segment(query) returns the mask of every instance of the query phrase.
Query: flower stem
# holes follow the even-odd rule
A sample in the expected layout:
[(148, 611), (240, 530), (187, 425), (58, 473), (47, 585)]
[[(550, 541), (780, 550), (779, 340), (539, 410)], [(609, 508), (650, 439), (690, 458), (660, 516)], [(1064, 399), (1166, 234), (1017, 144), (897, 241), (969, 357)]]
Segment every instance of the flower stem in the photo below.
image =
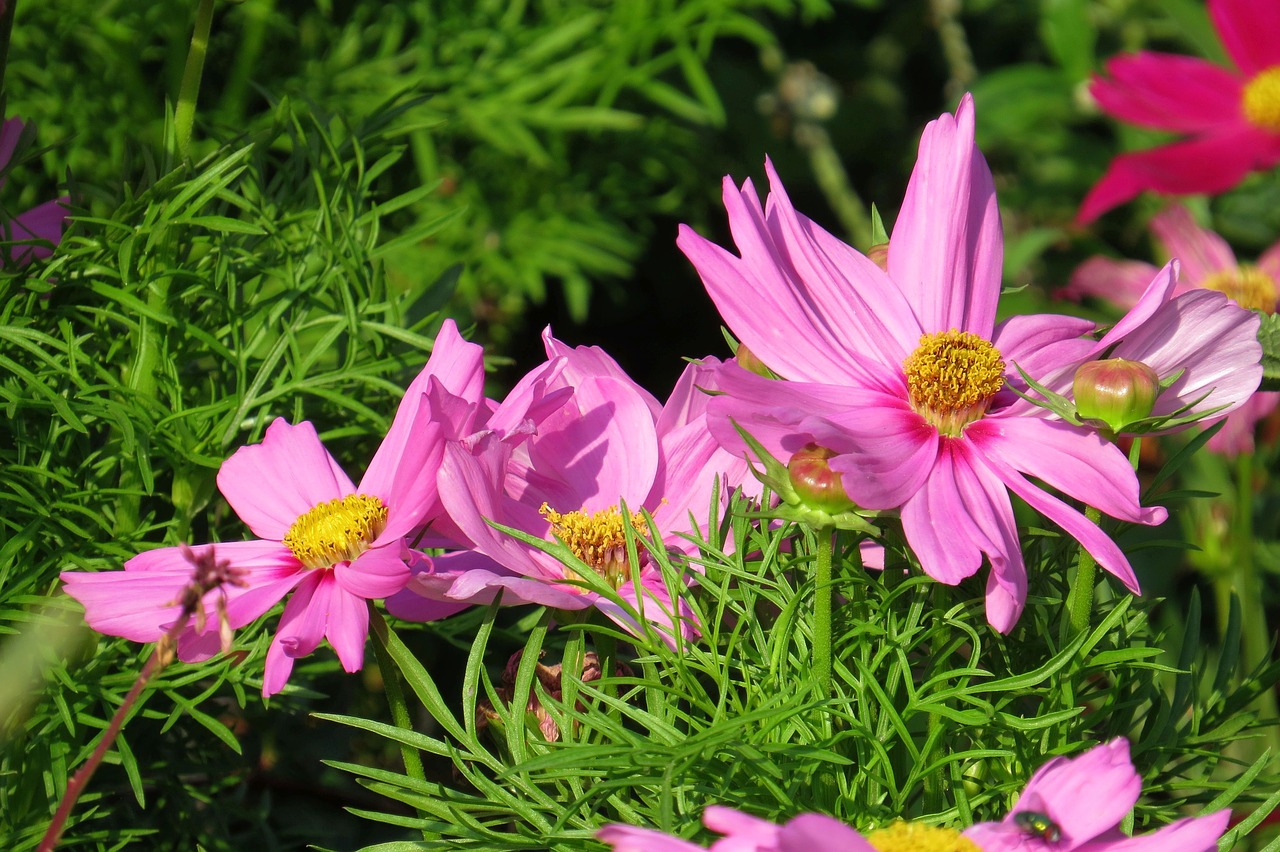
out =
[[(368, 601), (369, 616), (375, 654), (381, 674), (393, 722), (401, 730), (412, 732), (414, 728), (400, 680), (399, 671), (387, 648), (390, 628), (372, 601)], [(412, 779), (425, 783), (425, 772), (418, 749), (406, 744), (401, 744), (401, 753), (406, 773)]]
[[(1254, 543), (1253, 515), (1254, 477), (1254, 454), (1242, 453), (1236, 457), (1236, 502), (1231, 531), (1232, 559), (1233, 571), (1226, 575), (1226, 582), (1232, 587), (1226, 597), (1233, 591), (1240, 599), (1242, 654), (1240, 670), (1246, 676), (1266, 661), (1270, 650), (1270, 640), (1260, 580), (1253, 557)], [(1274, 690), (1266, 690), (1259, 697), (1254, 708), (1263, 719), (1274, 719), (1278, 713)], [(1272, 725), (1265, 736), (1265, 743), (1274, 750), (1280, 742)]]
[[(1076, 571), (1072, 580), (1067, 602), (1072, 633), (1079, 633), (1089, 629), (1094, 598), (1094, 589), (1097, 563), (1093, 556), (1081, 545), (1079, 552)], [(1096, 525), (1101, 522), (1101, 511), (1091, 506), (1085, 506), (1086, 517)]]
[(815, 592), (813, 646), (813, 658), (816, 677), (823, 695), (830, 695), (832, 679), (832, 569), (833, 531), (830, 527), (817, 530), (817, 543), (815, 555)]
[(174, 115), (177, 156), (183, 160), (188, 159), (196, 106), (210, 34), (214, 4), (213, 0), (200, 0), (197, 11), (195, 24)]

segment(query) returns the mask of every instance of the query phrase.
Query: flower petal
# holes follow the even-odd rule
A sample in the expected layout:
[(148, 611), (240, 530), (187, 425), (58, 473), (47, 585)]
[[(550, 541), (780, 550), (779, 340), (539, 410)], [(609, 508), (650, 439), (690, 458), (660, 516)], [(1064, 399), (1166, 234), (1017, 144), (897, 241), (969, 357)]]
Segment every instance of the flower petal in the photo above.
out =
[(268, 428), (261, 444), (243, 446), (222, 464), (217, 477), (219, 489), (238, 515), (258, 537), (280, 542), (296, 519), (318, 504), (355, 493), (354, 485), (329, 454), (320, 441), (313, 425), (306, 421), (293, 426), (282, 418), (276, 418)]
[(1055, 293), (1058, 298), (1080, 301), (1087, 296), (1097, 297), (1124, 309), (1133, 308), (1158, 271), (1156, 267), (1146, 262), (1127, 260), (1117, 260), (1100, 256), (1094, 256), (1085, 261), (1074, 270), (1067, 286)]
[(595, 833), (596, 839), (608, 845), (616, 852), (704, 852), (704, 847), (672, 836), (656, 830), (621, 824), (607, 824)]
[(642, 398), (651, 411), (654, 421), (662, 413), (662, 405), (651, 393), (637, 384), (606, 351), (597, 346), (570, 347), (553, 337), (551, 327), (547, 325), (541, 334), (548, 360), (560, 357), (565, 358), (565, 365), (559, 379), (570, 387), (576, 387), (586, 378), (608, 376), (626, 384), (634, 393)]
[(1143, 51), (1111, 58), (1105, 65), (1110, 79), (1095, 76), (1088, 89), (1104, 112), (1123, 121), (1145, 127), (1190, 133), (1206, 131), (1239, 120), (1242, 80), (1230, 71), (1197, 57)]
[(1236, 268), (1237, 262), (1234, 253), (1225, 240), (1215, 233), (1199, 226), (1186, 208), (1181, 205), (1172, 205), (1152, 219), (1150, 226), (1153, 233), (1169, 252), (1170, 256), (1179, 260), (1181, 267), (1179, 278), (1183, 285), (1189, 287), (1201, 286), (1215, 273)]
[(1255, 449), (1254, 434), (1258, 423), (1269, 416), (1280, 403), (1280, 393), (1272, 392), (1255, 392), (1249, 400), (1226, 417), (1226, 424), (1207, 442), (1206, 449), (1232, 458), (1243, 453), (1252, 453)]
[(359, 555), (353, 562), (341, 562), (333, 569), (336, 581), (345, 592), (364, 599), (375, 600), (385, 598), (401, 590), (409, 580), (410, 570), (406, 562), (406, 548), (401, 539), (389, 545), (372, 548)]
[(1089, 840), (1119, 824), (1130, 811), (1141, 793), (1141, 780), (1130, 761), (1128, 740), (1117, 738), (1071, 759), (1060, 757), (1048, 761), (1034, 773), (1009, 816), (1023, 810), (1035, 810), (1046, 814), (1062, 829), (1064, 840), (1070, 846)]
[(1212, 21), (1228, 53), (1241, 71), (1251, 76), (1273, 66), (1280, 65), (1280, 47), (1274, 35), (1280, 30), (1280, 6), (1268, 0), (1209, 0), (1208, 6)]
[(778, 852), (875, 852), (875, 847), (854, 829), (826, 815), (811, 813), (799, 815), (782, 826), (778, 836)]
[(1225, 809), (1206, 815), (1184, 818), (1152, 832), (1137, 837), (1121, 837), (1098, 842), (1085, 843), (1077, 847), (1075, 852), (1164, 852), (1171, 849), (1180, 852), (1217, 852), (1219, 840), (1226, 831), (1230, 823), (1231, 812)]
[[(336, 652), (346, 672), (352, 673), (360, 670), (363, 666), (364, 650), (368, 635), (369, 609), (365, 600), (345, 591), (331, 573), (323, 579), (322, 586), (329, 594), (325, 616), (325, 637)], [(313, 607), (319, 602), (313, 598)]]
[(964, 95), (954, 115), (945, 114), (927, 125), (920, 143), (919, 153), (890, 242), (887, 267), (891, 278), (899, 286), (914, 309), (924, 332), (968, 331), (988, 339), (993, 328), (1002, 272), (1003, 246), (1001, 226), (992, 175), (974, 140), (974, 113), (971, 95)]

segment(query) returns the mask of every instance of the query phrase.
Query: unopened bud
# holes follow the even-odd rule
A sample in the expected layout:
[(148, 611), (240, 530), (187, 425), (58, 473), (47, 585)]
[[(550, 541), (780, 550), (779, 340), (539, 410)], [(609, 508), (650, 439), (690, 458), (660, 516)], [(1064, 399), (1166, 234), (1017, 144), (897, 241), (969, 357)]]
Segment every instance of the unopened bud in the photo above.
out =
[(740, 367), (748, 371), (767, 378), (774, 378), (774, 375), (764, 363), (748, 349), (745, 344), (739, 342), (735, 354), (735, 360)]
[(843, 488), (841, 474), (831, 469), (828, 460), (837, 454), (833, 450), (810, 443), (792, 456), (787, 467), (790, 482), (800, 500), (809, 507), (834, 514), (852, 509), (855, 505)]
[(869, 248), (865, 255), (878, 266), (883, 271), (887, 271), (889, 247), (889, 243), (880, 243)]
[(1145, 363), (1123, 359), (1109, 359), (1088, 362), (1080, 366), (1075, 373), (1073, 388), (1077, 412), (1080, 417), (1102, 420), (1114, 432), (1119, 433), (1126, 426), (1149, 416), (1161, 389), (1159, 375)]

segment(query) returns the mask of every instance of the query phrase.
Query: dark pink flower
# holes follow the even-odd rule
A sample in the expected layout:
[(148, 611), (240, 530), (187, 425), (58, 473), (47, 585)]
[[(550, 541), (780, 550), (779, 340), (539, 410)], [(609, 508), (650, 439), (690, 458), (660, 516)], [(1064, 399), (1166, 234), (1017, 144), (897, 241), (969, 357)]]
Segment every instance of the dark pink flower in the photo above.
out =
[[(70, 198), (64, 196), (42, 204), (4, 222), (0, 231), (0, 240), (9, 241), (41, 240), (56, 245), (61, 240)], [(6, 170), (22, 137), (25, 125), (21, 119), (15, 117), (4, 121), (0, 128), (0, 173)], [(20, 265), (28, 263), (35, 259), (44, 259), (51, 255), (53, 249), (44, 245), (20, 245), (7, 248), (5, 256), (0, 257), (0, 265)]]
[[(1169, 255), (1179, 260), (1180, 268), (1172, 294), (1175, 301), (1195, 291), (1216, 291), (1224, 294), (1243, 307), (1273, 314), (1280, 303), (1280, 242), (1275, 243), (1260, 256), (1256, 264), (1241, 263), (1223, 237), (1198, 225), (1182, 205), (1173, 205), (1152, 219), (1150, 229)], [(1098, 297), (1126, 309), (1133, 309), (1155, 281), (1166, 290), (1162, 272), (1150, 263), (1094, 256), (1079, 266), (1060, 295), (1069, 298)], [(1209, 449), (1229, 455), (1254, 451), (1254, 427), (1280, 404), (1280, 392), (1257, 392), (1239, 402), (1227, 417), (1225, 426), (1208, 442)], [(1180, 324), (1185, 333), (1196, 334), (1200, 344), (1219, 349), (1241, 336), (1229, 334), (1220, 324), (1205, 325), (1202, 317), (1189, 316)], [(1196, 303), (1199, 315), (1223, 299), (1205, 294), (1181, 302), (1187, 308)], [(1165, 351), (1187, 357), (1193, 347), (1186, 340), (1170, 338)], [(1244, 379), (1243, 372), (1231, 378), (1228, 374), (1241, 364), (1239, 360), (1222, 365), (1221, 378)]]
[(326, 638), (349, 673), (361, 669), (368, 626), (367, 600), (392, 596), (409, 581), (407, 535), (441, 515), (435, 475), (447, 440), (469, 431), (484, 390), (481, 347), (463, 341), (451, 320), (446, 322), (437, 338), (431, 359), (407, 391), (390, 429), (357, 488), (322, 445), (312, 424), (276, 420), (269, 426), (262, 443), (239, 448), (221, 467), (217, 482), (226, 500), (259, 539), (186, 548), (172, 547), (148, 551), (126, 562), (125, 571), (62, 573), (66, 591), (84, 605), (86, 621), (97, 631), (141, 642), (157, 641), (172, 625), (180, 612), (180, 595), (192, 572), (188, 553), (202, 559), (212, 551), (236, 570), (243, 585), (218, 590), (224, 601), (205, 601), (206, 612), (179, 637), (178, 656), (187, 661), (206, 658), (219, 650), (218, 620), (235, 629), (254, 621), (292, 591), (267, 656), (262, 693), (269, 696), (283, 689), (296, 658), (308, 655)]
[(769, 163), (771, 192), (763, 207), (749, 181), (740, 190), (726, 177), (724, 197), (740, 259), (682, 227), (678, 240), (733, 333), (785, 381), (771, 380), (734, 367), (723, 368), (709, 411), (713, 432), (727, 446), (745, 450), (732, 423), (740, 424), (778, 458), (787, 458), (811, 442), (836, 452), (829, 465), (842, 475), (845, 492), (863, 509), (900, 509), (904, 532), (926, 573), (955, 585), (989, 561), (987, 617), (996, 630), (1009, 631), (1025, 603), (1027, 580), (1009, 492), (1013, 492), (1080, 541), (1102, 566), (1136, 592), (1137, 580), (1120, 548), (1083, 514), (1046, 490), (1044, 484), (1132, 523), (1161, 523), (1166, 510), (1139, 506), (1137, 480), (1124, 454), (1092, 430), (1071, 425), (1018, 397), (1008, 387), (1022, 385), (1015, 364), (1035, 379), (1054, 375), (1090, 356), (1092, 322), (1061, 316), (1019, 316), (995, 323), (1004, 247), (991, 174), (975, 144), (972, 101), (966, 95), (956, 113), (930, 123), (889, 246), (887, 272), (795, 211)]
[(1089, 191), (1076, 218), (1082, 225), (1147, 190), (1170, 194), (1221, 193), (1233, 187), (1250, 172), (1268, 169), (1280, 161), (1280, 39), (1280, 5), (1272, 0), (1207, 0), (1211, 19), (1236, 69), (1228, 69), (1195, 57), (1146, 52), (1112, 58), (1106, 65), (1110, 78), (1095, 77), (1090, 90), (1103, 110), (1118, 119), (1146, 127), (1187, 134), (1190, 138), (1152, 149), (1117, 155), (1102, 179)]

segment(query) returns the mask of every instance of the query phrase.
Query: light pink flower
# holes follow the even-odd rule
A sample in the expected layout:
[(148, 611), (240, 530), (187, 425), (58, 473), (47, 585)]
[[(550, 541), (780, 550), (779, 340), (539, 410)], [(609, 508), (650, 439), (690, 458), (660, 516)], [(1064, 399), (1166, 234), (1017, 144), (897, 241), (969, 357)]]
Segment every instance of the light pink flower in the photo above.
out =
[[(572, 390), (572, 399), (541, 421), (536, 433), (517, 446), (489, 430), (447, 447), (441, 473), (441, 497), (451, 518), (474, 545), (474, 552), (434, 558), (430, 568), (417, 573), (396, 607), (410, 594), (446, 601), (489, 602), (502, 590), (504, 604), (537, 603), (568, 611), (595, 607), (636, 635), (643, 633), (632, 612), (674, 634), (678, 614), (660, 572), (639, 544), (639, 566), (631, 566), (625, 549), (622, 510), (624, 504), (642, 536), (649, 531), (638, 512), (649, 510), (662, 536), (661, 546), (689, 553), (695, 548), (683, 535), (692, 531), (690, 516), (696, 517), (703, 536), (713, 480), (719, 474), (722, 485), (734, 486), (745, 477), (745, 462), (720, 450), (705, 425), (706, 396), (695, 387), (713, 387), (716, 362), (689, 366), (665, 407), (635, 383), (598, 347), (568, 348), (548, 334), (543, 335), (549, 359), (562, 366), (549, 386)], [(491, 521), (550, 542), (560, 537), (573, 553), (616, 590), (625, 606), (583, 585), (584, 578), (557, 558), (493, 527)], [(692, 629), (687, 620), (680, 621), (686, 635)], [(639, 588), (632, 582), (633, 568), (638, 572)]]
[[(821, 814), (801, 814), (781, 826), (727, 807), (713, 805), (705, 809), (702, 822), (710, 829), (724, 836), (708, 847), (711, 852), (875, 852), (875, 848), (856, 831), (835, 819)], [(610, 845), (615, 852), (693, 852), (705, 848), (655, 830), (611, 823), (597, 832), (596, 838)]]
[(1118, 518), (1151, 525), (1164, 521), (1165, 509), (1140, 507), (1138, 482), (1124, 454), (1094, 431), (1070, 425), (1014, 395), (1008, 385), (1022, 385), (1014, 364), (1035, 378), (1053, 374), (1089, 356), (1091, 322), (1062, 316), (1021, 316), (994, 322), (1001, 277), (1002, 236), (991, 174), (974, 142), (973, 107), (967, 95), (955, 112), (929, 124), (889, 246), (887, 272), (794, 211), (769, 163), (771, 193), (763, 209), (749, 181), (740, 191), (726, 178), (724, 197), (740, 259), (682, 227), (678, 240), (733, 333), (785, 381), (770, 380), (730, 366), (719, 375), (722, 392), (708, 406), (712, 429), (725, 446), (743, 449), (731, 422), (736, 421), (783, 461), (810, 441), (838, 453), (829, 462), (858, 506), (878, 510), (899, 508), (906, 537), (928, 575), (951, 585), (975, 573), (988, 557), (987, 616), (996, 630), (1009, 631), (1025, 603), (1027, 580), (1009, 494), (1011, 490), (1079, 540), (1101, 565), (1136, 592), (1139, 586), (1125, 555), (1094, 523), (1032, 481), (1032, 477)]
[[(259, 539), (192, 547), (197, 558), (212, 549), (239, 571), (245, 586), (225, 589), (227, 623), (234, 629), (254, 621), (292, 591), (266, 658), (263, 693), (272, 696), (284, 687), (296, 658), (308, 655), (326, 638), (349, 673), (361, 669), (368, 624), (367, 600), (387, 597), (402, 589), (410, 576), (406, 535), (442, 514), (433, 473), (440, 463), (445, 441), (469, 431), (484, 390), (481, 347), (464, 342), (450, 320), (439, 333), (429, 362), (407, 391), (389, 430), (357, 488), (325, 449), (309, 421), (293, 425), (279, 418), (269, 426), (262, 443), (239, 448), (221, 467), (217, 482), (226, 500)], [(141, 642), (156, 641), (177, 618), (179, 593), (191, 576), (192, 565), (178, 546), (145, 552), (127, 562), (124, 571), (61, 574), (67, 592), (85, 605), (87, 622), (97, 631)], [(178, 653), (183, 660), (202, 659), (217, 651), (218, 639), (214, 603), (207, 600), (204, 632), (193, 625), (179, 639)]]
[[(1175, 301), (1198, 289), (1222, 292), (1245, 308), (1274, 313), (1280, 296), (1280, 241), (1268, 248), (1255, 264), (1241, 264), (1226, 241), (1213, 232), (1198, 226), (1186, 208), (1175, 204), (1152, 219), (1151, 230), (1170, 256), (1179, 259), (1181, 270), (1173, 293)], [(1133, 308), (1163, 274), (1152, 264), (1094, 256), (1079, 266), (1061, 295), (1067, 298), (1099, 297), (1123, 308)], [(1208, 443), (1209, 449), (1230, 455), (1254, 451), (1254, 427), (1280, 404), (1280, 393), (1259, 391), (1246, 399), (1226, 417), (1226, 424)], [(1202, 343), (1220, 347), (1208, 337), (1209, 328), (1190, 321), (1182, 323), (1183, 330), (1199, 335)], [(1187, 351), (1182, 341), (1166, 348), (1168, 354)], [(1197, 302), (1201, 311), (1212, 302), (1202, 295)]]
[(1280, 5), (1271, 0), (1208, 0), (1209, 14), (1226, 50), (1238, 70), (1228, 69), (1195, 57), (1147, 52), (1113, 58), (1106, 64), (1110, 79), (1095, 76), (1090, 92), (1105, 112), (1123, 121), (1151, 128), (1189, 134), (1190, 138), (1148, 150), (1118, 155), (1083, 202), (1076, 221), (1083, 225), (1146, 190), (1172, 194), (1221, 193), (1237, 185), (1249, 172), (1268, 169), (1280, 161), (1280, 44), (1274, 36), (1280, 29)]
[[(0, 234), (0, 240), (11, 241), (42, 240), (56, 245), (61, 239), (70, 201), (69, 196), (64, 196), (42, 204), (4, 222)], [(25, 125), (21, 119), (15, 117), (4, 121), (0, 128), (0, 172), (5, 171), (21, 139)], [(42, 245), (10, 246), (0, 261), (0, 265), (23, 265), (35, 259), (43, 259), (51, 256), (52, 248)]]
[[(1075, 758), (1055, 757), (1040, 767), (1031, 778), (1014, 807), (1002, 822), (979, 823), (964, 831), (964, 836), (976, 842), (984, 852), (1101, 852), (1215, 852), (1218, 840), (1227, 829), (1230, 811), (1224, 810), (1201, 816), (1185, 818), (1147, 834), (1131, 838), (1120, 831), (1120, 823), (1129, 814), (1141, 792), (1141, 780), (1130, 761), (1128, 741), (1116, 738)], [(1034, 821), (1049, 823), (1047, 832), (1059, 836), (1054, 840), (1034, 837), (1027, 825)]]

